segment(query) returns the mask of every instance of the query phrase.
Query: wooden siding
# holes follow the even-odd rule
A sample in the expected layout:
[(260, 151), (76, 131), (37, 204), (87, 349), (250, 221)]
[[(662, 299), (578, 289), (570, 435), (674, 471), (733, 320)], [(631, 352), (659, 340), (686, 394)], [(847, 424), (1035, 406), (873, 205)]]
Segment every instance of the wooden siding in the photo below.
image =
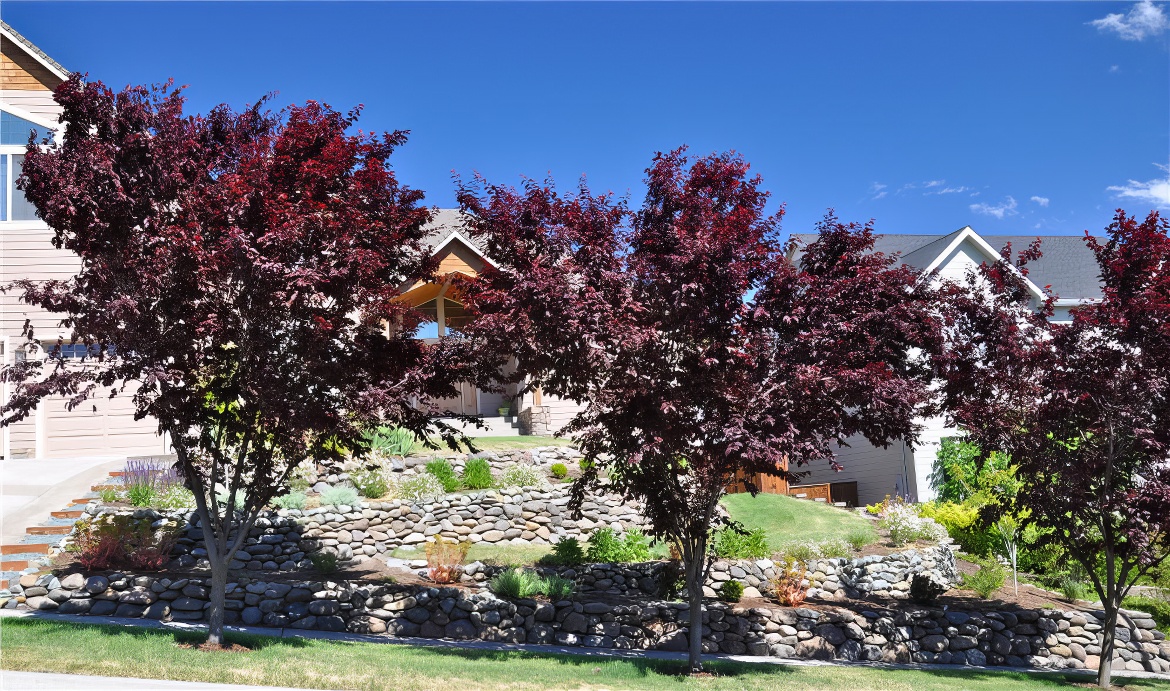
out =
[(443, 275), (454, 273), (459, 273), (469, 276), (476, 276), (483, 268), (485, 263), (482, 258), (458, 239), (454, 239), (443, 248), (437, 255), (439, 259), (439, 267), (436, 273)]
[[(4, 223), (3, 232), (0, 232), (0, 285), (22, 278), (41, 281), (69, 279), (80, 269), (80, 259), (68, 250), (56, 250), (51, 244), (52, 232), (40, 221)], [(17, 293), (0, 294), (0, 334), (9, 336), (14, 345), (20, 342), (25, 318), (31, 319), (39, 340), (52, 340), (62, 333), (59, 326), (60, 318), (42, 309), (21, 302)]]
[(23, 48), (5, 39), (0, 38), (0, 87), (6, 90), (23, 90), (52, 91), (61, 81), (58, 77), (23, 50)]
[(117, 456), (163, 454), (167, 452), (162, 437), (156, 433), (157, 425), (153, 420), (134, 421), (133, 416), (133, 404), (129, 396), (120, 396), (113, 399), (102, 397), (88, 401), (71, 410), (67, 410), (64, 399), (54, 398), (45, 403), (46, 442), (45, 457), (53, 458), (91, 456)]
[(541, 404), (548, 407), (550, 432), (555, 433), (569, 423), (576, 414), (585, 409), (585, 405), (576, 402), (568, 399), (563, 399), (543, 392), (541, 399)]

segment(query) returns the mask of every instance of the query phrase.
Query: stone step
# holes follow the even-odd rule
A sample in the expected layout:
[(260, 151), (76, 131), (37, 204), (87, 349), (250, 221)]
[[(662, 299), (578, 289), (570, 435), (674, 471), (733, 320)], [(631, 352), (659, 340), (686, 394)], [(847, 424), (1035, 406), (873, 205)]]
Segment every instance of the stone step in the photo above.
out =
[(0, 555), (33, 553), (46, 554), (49, 552), (49, 543), (16, 543), (18, 544), (0, 545)]
[(50, 525), (46, 526), (31, 526), (26, 529), (26, 533), (30, 535), (65, 535), (72, 532), (72, 525)]

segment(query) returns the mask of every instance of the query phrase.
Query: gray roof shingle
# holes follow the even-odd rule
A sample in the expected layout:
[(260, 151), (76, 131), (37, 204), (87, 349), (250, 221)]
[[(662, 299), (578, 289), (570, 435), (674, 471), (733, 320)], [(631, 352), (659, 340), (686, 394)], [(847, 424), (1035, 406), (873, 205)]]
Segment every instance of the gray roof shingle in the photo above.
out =
[(18, 32), (10, 25), (0, 19), (0, 25), (4, 30), (12, 35), (25, 49), (39, 57), (62, 73), (67, 75), (71, 72), (65, 68), (30, 41)]
[[(1098, 298), (1102, 296), (1098, 266), (1093, 253), (1086, 244), (1083, 236), (988, 235), (980, 235), (997, 252), (1010, 242), (1014, 254), (1030, 245), (1036, 239), (1040, 240), (1041, 258), (1028, 264), (1029, 278), (1040, 288), (1047, 286), (1061, 299), (1075, 299)], [(899, 255), (903, 263), (922, 271), (947, 248), (951, 242), (963, 229), (942, 235), (876, 234), (874, 251), (892, 255)], [(803, 246), (815, 240), (816, 234), (793, 234), (793, 238)]]

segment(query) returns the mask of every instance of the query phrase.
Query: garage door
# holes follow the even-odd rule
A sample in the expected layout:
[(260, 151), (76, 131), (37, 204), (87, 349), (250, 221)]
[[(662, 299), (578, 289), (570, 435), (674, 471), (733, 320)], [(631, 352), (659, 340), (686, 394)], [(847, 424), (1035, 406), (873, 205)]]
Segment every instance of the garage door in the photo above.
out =
[(64, 398), (46, 401), (44, 414), (45, 434), (45, 457), (117, 456), (162, 454), (167, 452), (163, 438), (156, 433), (157, 423), (150, 419), (135, 421), (133, 417), (133, 403), (129, 397), (120, 396), (113, 399), (103, 398), (87, 401), (72, 410), (66, 410)]

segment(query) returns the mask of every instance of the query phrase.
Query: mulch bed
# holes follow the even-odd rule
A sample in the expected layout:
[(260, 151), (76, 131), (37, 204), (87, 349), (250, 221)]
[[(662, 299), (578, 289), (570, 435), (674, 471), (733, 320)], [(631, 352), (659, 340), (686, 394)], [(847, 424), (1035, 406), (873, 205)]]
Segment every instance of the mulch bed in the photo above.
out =
[(237, 653), (243, 653), (252, 652), (252, 649), (239, 644), (231, 643), (225, 645), (213, 644), (205, 642), (198, 644), (188, 644), (186, 643), (176, 644), (177, 647), (183, 649), (194, 649), (206, 652)]

